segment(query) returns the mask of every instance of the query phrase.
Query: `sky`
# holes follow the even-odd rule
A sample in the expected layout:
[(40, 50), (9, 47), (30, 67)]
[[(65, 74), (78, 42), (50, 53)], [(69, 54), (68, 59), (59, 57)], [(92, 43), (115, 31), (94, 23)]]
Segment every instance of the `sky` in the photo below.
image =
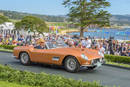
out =
[[(63, 0), (0, 0), (0, 10), (8, 10), (21, 12), (34, 13), (38, 14), (53, 15), (65, 15), (69, 12), (68, 8), (65, 8), (62, 4)], [(106, 10), (107, 10), (112, 14), (117, 14), (122, 15), (126, 14), (124, 15), (129, 14), (130, 16), (130, 0), (106, 0), (109, 1), (111, 3), (111, 7), (107, 8)]]

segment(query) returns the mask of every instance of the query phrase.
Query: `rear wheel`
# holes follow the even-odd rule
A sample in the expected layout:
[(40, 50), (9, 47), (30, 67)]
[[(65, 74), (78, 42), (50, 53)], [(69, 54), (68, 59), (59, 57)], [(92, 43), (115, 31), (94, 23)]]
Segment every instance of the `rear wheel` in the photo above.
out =
[(20, 54), (20, 62), (24, 65), (30, 65), (31, 61), (30, 62), (30, 58), (28, 54), (29, 53), (23, 52), (21, 53)]
[(73, 72), (71, 73), (78, 72), (80, 68), (80, 65), (76, 58), (72, 56), (70, 56), (66, 58), (64, 63), (65, 69), (69, 72)]

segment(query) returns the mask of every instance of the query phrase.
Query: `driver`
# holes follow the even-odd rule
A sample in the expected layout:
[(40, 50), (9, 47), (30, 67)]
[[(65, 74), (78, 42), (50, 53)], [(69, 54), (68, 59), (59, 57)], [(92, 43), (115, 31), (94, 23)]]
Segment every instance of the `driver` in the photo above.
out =
[(39, 45), (34, 48), (38, 49), (45, 49), (45, 42), (42, 38), (41, 40), (40, 38)]

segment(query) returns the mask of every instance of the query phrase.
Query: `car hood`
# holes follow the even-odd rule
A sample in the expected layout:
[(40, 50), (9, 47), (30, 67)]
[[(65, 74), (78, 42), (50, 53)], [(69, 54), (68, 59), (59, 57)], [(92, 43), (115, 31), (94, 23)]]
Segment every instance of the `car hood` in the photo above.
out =
[(91, 49), (85, 48), (81, 49), (83, 48), (55, 48), (57, 49), (52, 49), (53, 52), (56, 52), (61, 53), (65, 55), (70, 55), (77, 56), (81, 56), (81, 54), (85, 54), (88, 58), (92, 59), (96, 58), (94, 59), (98, 58), (102, 58), (101, 57), (98, 53), (98, 50)]

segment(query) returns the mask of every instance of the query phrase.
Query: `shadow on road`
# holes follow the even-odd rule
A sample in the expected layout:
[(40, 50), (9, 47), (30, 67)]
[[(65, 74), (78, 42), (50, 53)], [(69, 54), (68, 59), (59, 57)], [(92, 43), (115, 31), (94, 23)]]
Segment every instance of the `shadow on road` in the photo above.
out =
[[(39, 68), (48, 69), (61, 72), (64, 72), (65, 70), (63, 66), (52, 65), (44, 64), (36, 63), (32, 63), (29, 67), (31, 66), (32, 67)], [(90, 70), (84, 69), (81, 68), (79, 72), (76, 72), (81, 74), (92, 73), (90, 74), (98, 72), (98, 69), (94, 70)], [(18, 61), (10, 61), (12, 62), (8, 62), (8, 63), (4, 65), (11, 65), (20, 66), (27, 67), (29, 66), (25, 66), (23, 65)], [(67, 71), (66, 70), (66, 72), (67, 72)], [(68, 73), (69, 73), (69, 72), (68, 71)]]

